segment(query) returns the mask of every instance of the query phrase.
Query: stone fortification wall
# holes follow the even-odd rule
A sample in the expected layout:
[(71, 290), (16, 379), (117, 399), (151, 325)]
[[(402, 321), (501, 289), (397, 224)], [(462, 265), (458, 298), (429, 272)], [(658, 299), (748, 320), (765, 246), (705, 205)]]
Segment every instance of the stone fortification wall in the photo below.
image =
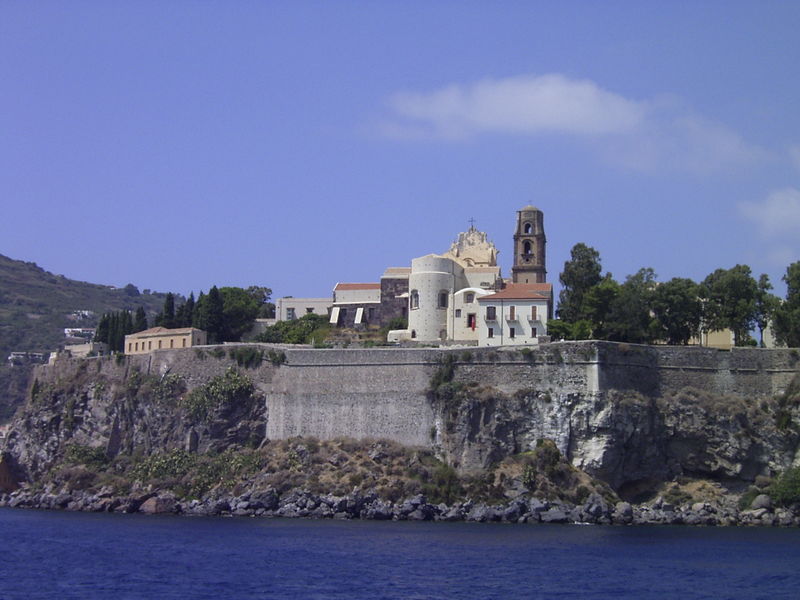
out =
[(337, 350), (291, 350), (286, 352), (287, 362), (278, 369), (266, 395), (267, 412), (267, 437), (272, 439), (299, 436), (312, 436), (324, 439), (346, 436), (358, 438), (389, 438), (408, 445), (431, 445), (430, 433), (434, 416), (426, 395), (429, 382), (441, 352), (430, 349), (341, 349)]
[[(262, 438), (318, 437), (389, 438), (405, 445), (429, 447), (458, 469), (477, 469), (534, 447), (539, 439), (550, 438), (572, 463), (617, 487), (689, 473), (748, 480), (800, 461), (800, 436), (791, 424), (797, 410), (775, 398), (798, 372), (798, 351), (745, 349), (723, 352), (701, 348), (653, 347), (590, 341), (547, 344), (534, 348), (389, 348), (320, 350), (259, 345), (266, 358), (255, 368), (236, 367), (254, 382), (258, 392), (239, 404), (219, 406), (209, 418), (190, 422), (181, 403), (158, 400), (154, 379), (132, 377), (134, 372), (157, 376), (178, 374), (191, 390), (236, 365), (236, 347), (207, 347), (156, 351), (149, 355), (118, 358), (67, 359), (35, 369), (40, 398), (30, 401), (9, 442), (17, 458), (31, 473), (43, 470), (66, 442), (148, 453), (183, 446), (195, 435), (199, 451), (218, 450), (233, 442), (257, 446)], [(145, 381), (151, 395), (136, 396), (137, 381)]]

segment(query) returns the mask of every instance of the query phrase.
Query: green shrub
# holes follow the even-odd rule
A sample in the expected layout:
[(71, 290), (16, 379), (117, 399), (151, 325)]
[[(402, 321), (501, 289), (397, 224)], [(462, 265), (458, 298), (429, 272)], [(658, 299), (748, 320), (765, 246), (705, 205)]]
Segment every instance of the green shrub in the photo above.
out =
[(263, 351), (257, 348), (250, 346), (238, 347), (230, 349), (227, 355), (233, 360), (235, 360), (240, 367), (249, 368), (256, 368), (260, 366), (264, 357)]
[(83, 465), (89, 468), (96, 470), (103, 468), (109, 463), (104, 448), (100, 447), (93, 447), (85, 445), (74, 444), (70, 444), (66, 446), (64, 457), (64, 462), (76, 465)]
[(269, 350), (267, 354), (268, 360), (275, 366), (279, 366), (286, 363), (287, 359), (286, 354), (282, 351)]
[(774, 483), (768, 489), (768, 494), (775, 503), (782, 506), (789, 506), (795, 503), (800, 503), (800, 466), (796, 466), (788, 469), (778, 477)]
[(435, 504), (442, 503), (451, 504), (460, 498), (463, 493), (463, 488), (459, 477), (455, 469), (450, 466), (445, 464), (440, 464), (433, 472), (430, 477), (428, 482), (423, 485), (423, 491), (428, 498), (429, 502)]
[(247, 377), (240, 374), (233, 368), (229, 368), (223, 375), (215, 377), (207, 383), (194, 389), (184, 397), (182, 404), (195, 422), (208, 420), (215, 409), (229, 405), (237, 401), (251, 397), (255, 389), (251, 380)]

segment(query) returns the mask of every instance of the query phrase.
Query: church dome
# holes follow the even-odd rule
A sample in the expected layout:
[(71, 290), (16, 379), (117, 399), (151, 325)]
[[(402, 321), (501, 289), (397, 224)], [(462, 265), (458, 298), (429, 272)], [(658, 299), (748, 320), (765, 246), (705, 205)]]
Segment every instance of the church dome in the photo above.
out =
[(537, 212), (541, 212), (541, 210), (536, 207), (532, 205), (528, 205), (519, 210), (521, 211), (519, 212), (530, 212), (532, 211)]

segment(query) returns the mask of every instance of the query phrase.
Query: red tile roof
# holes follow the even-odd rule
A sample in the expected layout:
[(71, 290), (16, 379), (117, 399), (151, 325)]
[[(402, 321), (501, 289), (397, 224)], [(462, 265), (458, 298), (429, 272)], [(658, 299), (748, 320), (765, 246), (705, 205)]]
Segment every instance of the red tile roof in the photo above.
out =
[(333, 291), (341, 291), (364, 290), (380, 290), (381, 286), (380, 283), (337, 283)]
[(504, 289), (496, 293), (480, 297), (477, 301), (489, 301), (511, 299), (519, 300), (542, 299), (548, 300), (552, 298), (552, 284), (548, 283), (522, 284), (512, 284), (507, 285)]

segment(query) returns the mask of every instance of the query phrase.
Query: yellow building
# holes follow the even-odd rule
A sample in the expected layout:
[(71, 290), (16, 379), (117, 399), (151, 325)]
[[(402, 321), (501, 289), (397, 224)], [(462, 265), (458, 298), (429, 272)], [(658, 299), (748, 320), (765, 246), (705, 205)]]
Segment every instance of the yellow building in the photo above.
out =
[(146, 330), (125, 336), (125, 354), (129, 355), (138, 354), (143, 354), (160, 349), (167, 349), (184, 348), (207, 344), (207, 332), (194, 328), (182, 328), (170, 329), (162, 327), (155, 327)]

